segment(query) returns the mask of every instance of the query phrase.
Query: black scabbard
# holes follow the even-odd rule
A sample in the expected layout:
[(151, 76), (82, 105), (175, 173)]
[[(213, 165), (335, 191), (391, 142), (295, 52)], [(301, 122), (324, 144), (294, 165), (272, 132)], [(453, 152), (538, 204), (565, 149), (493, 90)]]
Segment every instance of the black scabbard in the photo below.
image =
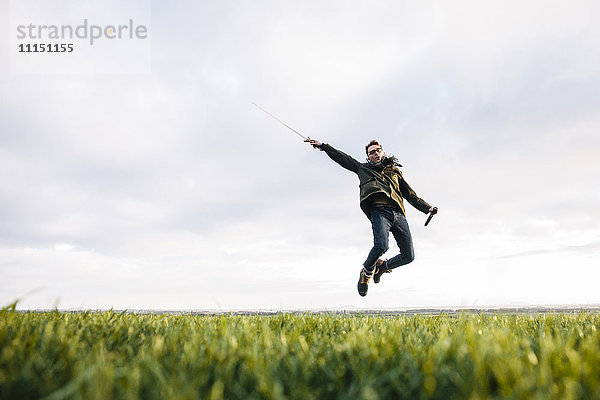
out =
[(438, 211), (437, 207), (434, 207), (432, 212), (429, 215), (424, 225), (424, 226), (428, 226), (429, 223), (433, 217)]

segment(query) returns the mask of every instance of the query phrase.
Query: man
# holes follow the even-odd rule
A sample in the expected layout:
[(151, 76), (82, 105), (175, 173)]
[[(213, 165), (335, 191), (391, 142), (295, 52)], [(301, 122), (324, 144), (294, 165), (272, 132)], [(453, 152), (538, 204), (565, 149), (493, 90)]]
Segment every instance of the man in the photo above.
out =
[[(374, 243), (361, 270), (357, 287), (359, 294), (364, 297), (367, 293), (369, 280), (372, 276), (375, 283), (379, 282), (382, 274), (390, 272), (395, 268), (409, 263), (414, 260), (414, 253), (411, 234), (405, 215), (403, 199), (405, 199), (418, 210), (425, 213), (438, 211), (416, 195), (416, 194), (404, 179), (399, 169), (400, 165), (394, 156), (386, 156), (381, 145), (375, 140), (370, 141), (365, 147), (368, 163), (362, 163), (327, 144), (310, 138), (305, 141), (314, 147), (326, 153), (330, 158), (341, 166), (357, 174), (359, 179), (360, 197), (360, 207), (372, 223)], [(379, 259), (388, 250), (389, 242), (389, 232), (392, 232), (400, 250), (399, 254), (388, 260)]]

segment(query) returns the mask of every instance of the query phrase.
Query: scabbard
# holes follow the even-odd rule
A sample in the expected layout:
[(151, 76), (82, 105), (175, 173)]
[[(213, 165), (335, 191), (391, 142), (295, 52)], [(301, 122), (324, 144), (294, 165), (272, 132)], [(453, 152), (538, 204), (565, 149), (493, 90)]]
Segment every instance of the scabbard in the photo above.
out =
[(434, 209), (429, 215), (424, 225), (427, 226), (428, 226), (429, 223), (433, 217), (437, 212), (438, 211), (437, 208), (434, 208)]

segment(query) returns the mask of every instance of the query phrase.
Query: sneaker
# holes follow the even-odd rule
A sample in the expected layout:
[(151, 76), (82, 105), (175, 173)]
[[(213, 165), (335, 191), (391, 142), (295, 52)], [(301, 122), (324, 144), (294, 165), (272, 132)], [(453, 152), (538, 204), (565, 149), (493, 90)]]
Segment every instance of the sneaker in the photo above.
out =
[(368, 271), (363, 267), (361, 270), (358, 283), (357, 286), (359, 295), (364, 297), (367, 294), (368, 286), (369, 281), (373, 274), (373, 271)]
[(388, 269), (387, 264), (387, 260), (378, 259), (376, 263), (373, 279), (374, 283), (379, 283), (382, 275), (385, 273), (390, 273), (393, 271), (390, 269)]

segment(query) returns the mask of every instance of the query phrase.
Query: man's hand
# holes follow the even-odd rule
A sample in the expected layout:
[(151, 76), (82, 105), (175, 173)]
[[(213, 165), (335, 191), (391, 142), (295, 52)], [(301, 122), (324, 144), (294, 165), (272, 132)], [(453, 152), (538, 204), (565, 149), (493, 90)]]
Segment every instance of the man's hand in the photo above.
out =
[(437, 213), (438, 210), (437, 207), (433, 207), (433, 206), (429, 209), (429, 213), (435, 213), (433, 214)]
[(304, 141), (308, 143), (311, 145), (316, 149), (320, 149), (323, 143), (318, 141), (317, 140), (308, 138)]

